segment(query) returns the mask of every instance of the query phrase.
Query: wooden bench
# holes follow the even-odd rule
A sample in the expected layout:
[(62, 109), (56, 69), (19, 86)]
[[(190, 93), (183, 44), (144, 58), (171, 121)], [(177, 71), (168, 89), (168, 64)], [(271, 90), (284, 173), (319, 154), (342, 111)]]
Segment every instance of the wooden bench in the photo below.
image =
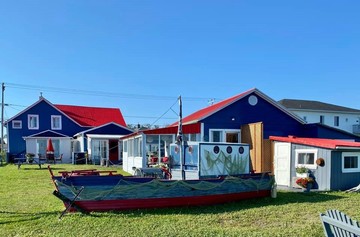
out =
[(352, 219), (348, 216), (345, 214), (337, 210), (328, 210), (325, 214), (321, 213), (320, 218), (322, 222), (325, 234), (325, 236), (329, 237), (346, 236), (360, 236), (360, 225), (358, 221)]

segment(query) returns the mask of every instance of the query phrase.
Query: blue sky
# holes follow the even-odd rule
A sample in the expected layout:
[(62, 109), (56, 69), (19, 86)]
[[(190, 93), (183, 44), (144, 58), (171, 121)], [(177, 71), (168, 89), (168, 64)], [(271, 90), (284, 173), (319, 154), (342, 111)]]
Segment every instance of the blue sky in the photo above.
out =
[(242, 0), (226, 1), (199, 0), (129, 1), (72, 0), (52, 1), (44, 0), (24, 1), (18, 0), (10, 1), (0, 0), (0, 81), (5, 83), (5, 104), (5, 120), (13, 116), (39, 99), (40, 91), (51, 103), (120, 108), (127, 123), (166, 125), (177, 120), (177, 116), (170, 108), (177, 111), (176, 99), (180, 94), (183, 98), (183, 116), (187, 115), (208, 105), (208, 101), (213, 97), (217, 101), (233, 96), (255, 87), (277, 101), (284, 98), (314, 100), (360, 109), (360, 13), (360, 1), (294, 1)]

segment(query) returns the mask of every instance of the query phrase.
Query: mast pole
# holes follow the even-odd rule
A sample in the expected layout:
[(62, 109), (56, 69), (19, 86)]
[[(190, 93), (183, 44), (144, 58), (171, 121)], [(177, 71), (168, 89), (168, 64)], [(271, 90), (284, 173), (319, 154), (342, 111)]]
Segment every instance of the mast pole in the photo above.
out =
[(180, 147), (179, 151), (180, 159), (181, 179), (183, 180), (185, 179), (184, 168), (184, 150), (183, 152), (184, 146), (183, 141), (182, 124), (182, 100), (180, 95), (179, 98), (179, 119), (177, 137), (177, 143), (178, 143)]

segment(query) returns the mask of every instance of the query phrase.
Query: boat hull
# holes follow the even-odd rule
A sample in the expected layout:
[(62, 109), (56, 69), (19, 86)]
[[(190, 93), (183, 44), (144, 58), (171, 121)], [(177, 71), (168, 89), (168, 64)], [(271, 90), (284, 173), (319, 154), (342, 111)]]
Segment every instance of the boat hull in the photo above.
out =
[(258, 198), (271, 196), (271, 189), (275, 178), (267, 173), (261, 174), (247, 174), (236, 177), (232, 176), (226, 176), (214, 178), (197, 180), (162, 180), (151, 178), (145, 178), (121, 176), (92, 176), (52, 177), (56, 188), (55, 195), (62, 200), (67, 208), (73, 211), (89, 212), (112, 211), (117, 211), (138, 209), (166, 208), (171, 207), (192, 206), (211, 205), (237, 201), (247, 199)]
[[(97, 200), (75, 201), (73, 206), (84, 212), (90, 212), (119, 211), (139, 209), (171, 208), (172, 207), (199, 206), (203, 206), (219, 204), (238, 201), (248, 199), (266, 197), (270, 196), (270, 190), (261, 190), (259, 191), (245, 192), (239, 193), (197, 196), (184, 197), (164, 198), (142, 199), (114, 200)], [(68, 206), (70, 204), (65, 202), (65, 206)]]

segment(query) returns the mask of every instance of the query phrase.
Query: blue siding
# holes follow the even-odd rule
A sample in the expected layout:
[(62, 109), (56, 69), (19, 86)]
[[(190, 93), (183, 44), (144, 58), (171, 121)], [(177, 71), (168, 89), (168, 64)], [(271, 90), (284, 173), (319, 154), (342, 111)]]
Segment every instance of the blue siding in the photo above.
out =
[(346, 190), (354, 187), (360, 184), (360, 172), (350, 173), (343, 173), (342, 170), (342, 152), (340, 151), (333, 151), (332, 153), (331, 168), (331, 190)]
[(91, 130), (89, 133), (94, 134), (100, 134), (115, 135), (119, 135), (119, 134), (123, 135), (127, 135), (132, 133), (133, 131), (130, 130), (126, 128), (114, 124), (110, 124), (96, 129)]
[[(22, 129), (13, 129), (11, 121), (8, 124), (9, 146), (9, 150), (11, 154), (18, 154), (26, 152), (26, 144), (23, 138), (24, 137), (30, 136), (47, 130), (51, 130), (51, 115), (58, 115), (62, 116), (62, 130), (56, 130), (56, 132), (72, 137), (76, 133), (85, 129), (83, 128), (67, 117), (54, 108), (45, 101), (42, 101), (30, 108), (25, 112), (20, 114), (12, 120), (22, 120)], [(34, 130), (34, 129), (28, 130), (28, 114), (39, 115), (39, 129)]]
[(319, 124), (306, 124), (308, 125), (304, 125), (304, 137), (324, 138), (335, 139), (347, 139), (356, 141), (360, 142), (360, 137), (346, 132)]
[[(254, 107), (248, 103), (248, 97), (252, 95), (251, 93), (250, 95), (230, 105), (210, 116), (202, 121), (204, 124), (204, 140), (208, 140), (209, 136), (209, 129), (240, 129), (241, 126), (246, 124), (259, 122), (263, 122), (264, 128), (264, 139), (266, 139), (270, 136), (284, 136), (293, 135), (300, 136), (302, 135), (303, 125), (298, 121), (293, 118), (265, 100), (255, 94), (258, 98), (258, 102)], [(232, 120), (233, 117), (236, 120)]]

